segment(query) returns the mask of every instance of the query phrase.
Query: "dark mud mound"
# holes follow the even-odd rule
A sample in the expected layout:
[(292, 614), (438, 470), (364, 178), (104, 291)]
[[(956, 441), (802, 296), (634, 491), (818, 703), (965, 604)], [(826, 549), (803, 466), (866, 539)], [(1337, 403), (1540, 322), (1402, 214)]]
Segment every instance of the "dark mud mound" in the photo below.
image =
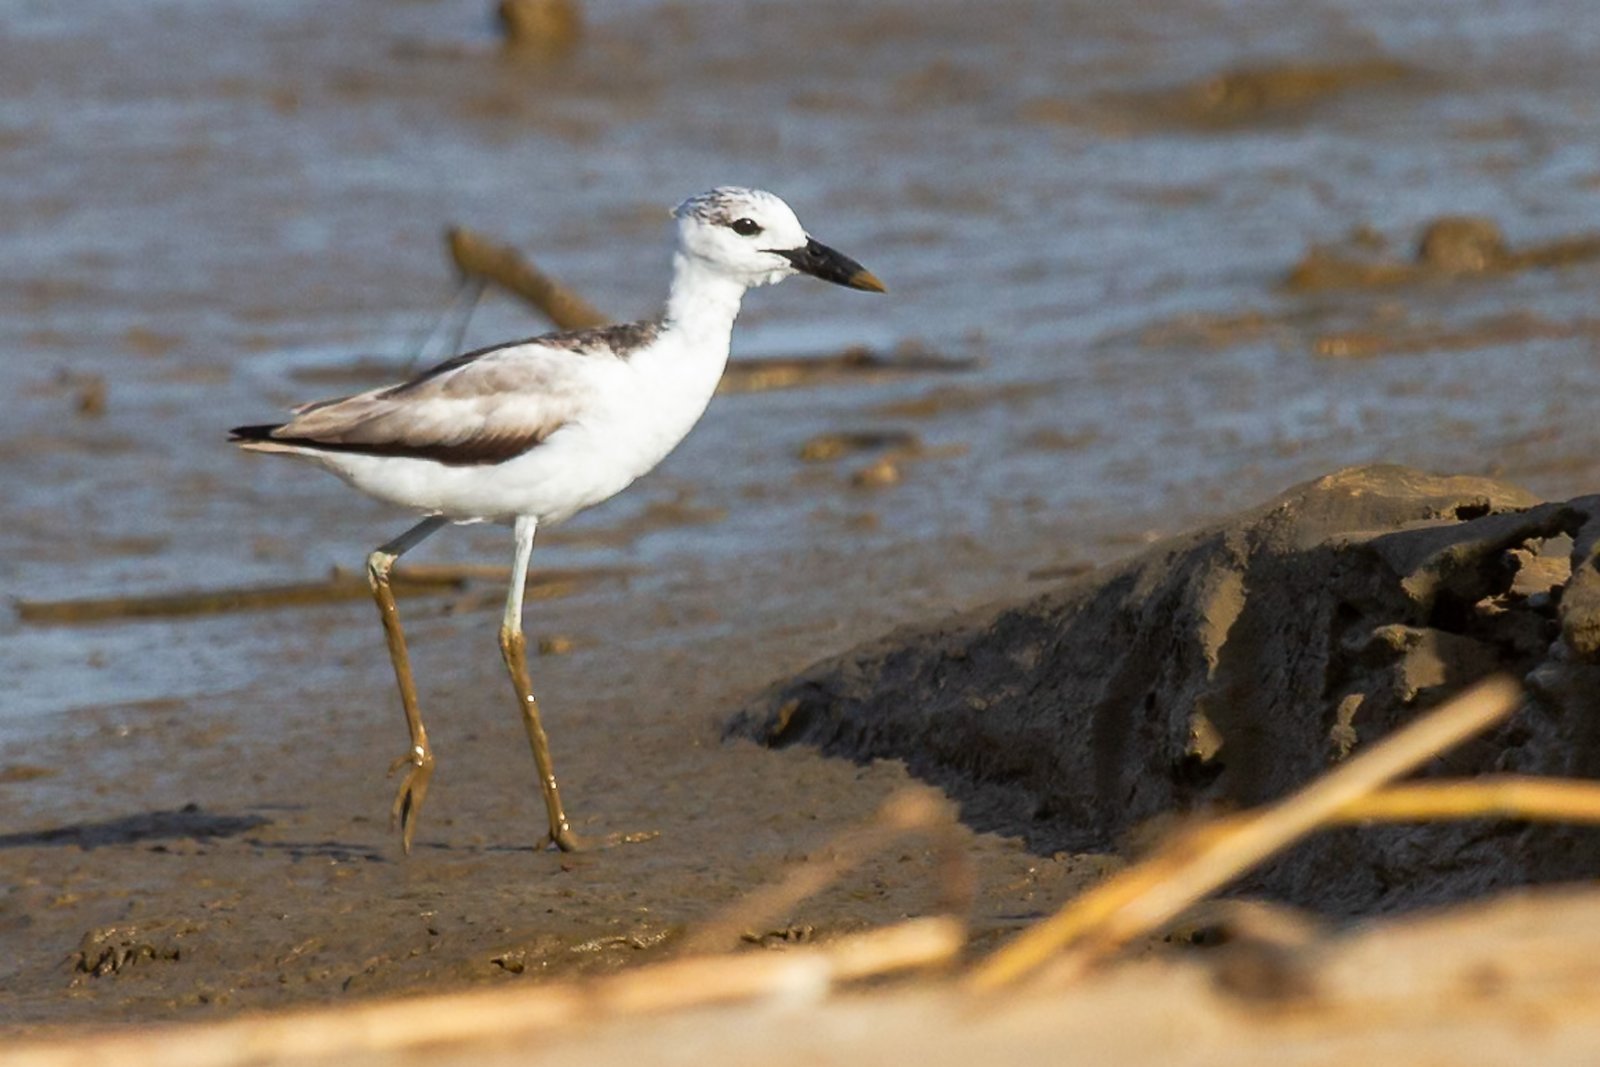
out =
[[(1600, 777), (1600, 575), (1594, 556), (1600, 533), (1600, 496), (1543, 504), (1517, 488), (1474, 477), (1437, 477), (1395, 467), (1349, 469), (1297, 487), (1260, 509), (1154, 547), (1135, 559), (1022, 602), (994, 605), (926, 626), (905, 629), (780, 683), (730, 722), (728, 732), (774, 746), (804, 743), (853, 759), (896, 758), (957, 797), (974, 827), (1022, 836), (1035, 851), (1114, 849), (1139, 824), (1166, 813), (1266, 802), (1282, 795), (1469, 682), (1498, 670), (1526, 679), (1533, 699), (1509, 726), (1438, 761), (1428, 774), (1466, 775), (1495, 771)], [(1345, 830), (1319, 837), (1262, 874), (1250, 888), (1341, 913), (1416, 904), (1507, 884), (1600, 874), (1600, 833), (1564, 828), (1474, 821), (1458, 825)]]

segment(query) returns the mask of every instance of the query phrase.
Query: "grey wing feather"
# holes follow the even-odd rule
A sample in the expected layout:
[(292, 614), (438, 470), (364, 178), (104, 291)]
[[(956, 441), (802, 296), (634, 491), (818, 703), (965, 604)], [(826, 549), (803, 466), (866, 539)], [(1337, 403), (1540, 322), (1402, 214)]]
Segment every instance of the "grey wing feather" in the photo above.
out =
[(579, 415), (590, 392), (586, 377), (572, 372), (571, 354), (529, 343), (488, 351), (452, 366), (438, 368), (412, 381), (334, 400), (302, 405), (291, 420), (272, 432), (272, 439), (321, 449), (431, 459), (451, 465), (498, 463), (528, 451)]

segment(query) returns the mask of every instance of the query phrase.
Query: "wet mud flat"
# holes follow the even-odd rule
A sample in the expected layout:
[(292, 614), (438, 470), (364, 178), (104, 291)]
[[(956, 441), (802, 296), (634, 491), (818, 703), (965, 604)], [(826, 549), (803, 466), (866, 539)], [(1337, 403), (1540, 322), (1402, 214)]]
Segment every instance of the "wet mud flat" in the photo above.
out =
[[(525, 983), (625, 969), (670, 955), (689, 929), (818, 850), (914, 778), (895, 758), (866, 763), (721, 739), (727, 718), (772, 686), (888, 630), (1084, 573), (1304, 479), (1369, 459), (1506, 479), (1555, 501), (1593, 491), (1600, 432), (1581, 401), (1597, 383), (1589, 244), (1600, 166), (1563, 146), (1596, 142), (1594, 64), (1561, 5), (1529, 6), (1509, 33), (1489, 6), (1464, 5), (1445, 28), (1364, 4), (1288, 5), (1237, 19), (1208, 5), (704, 5), (596, 10), (583, 48), (560, 69), (504, 61), (491, 27), (438, 4), (238, 7), (227, 38), (200, 21), (109, 6), (102, 22), (28, 13), (3, 44), (0, 207), (20, 224), (0, 234), (0, 383), (13, 398), (0, 437), (11, 519), (0, 528), (0, 577), (11, 595), (38, 602), (303, 583), (351, 564), (405, 521), (306, 471), (245, 464), (219, 444), (219, 428), (322, 393), (365, 351), (395, 368), (452, 284), (440, 236), (466, 224), (524, 248), (602, 308), (630, 314), (659, 286), (662, 200), (727, 179), (773, 185), (888, 280), (896, 299), (869, 310), (803, 290), (753, 294), (735, 341), (741, 358), (926, 351), (971, 365), (958, 376), (918, 373), (726, 394), (678, 456), (614, 505), (542, 540), (534, 566), (615, 573), (530, 610), (535, 677), (570, 806), (584, 831), (659, 831), (657, 840), (592, 855), (535, 854), (538, 800), (492, 637), (500, 595), (481, 583), (404, 604), (439, 769), (412, 859), (403, 862), (386, 818), (403, 731), (373, 610), (361, 601), (68, 628), (1, 622), (0, 1021), (16, 1029), (200, 1017), (389, 993)], [(1123, 861), (1124, 841), (1036, 837), (976, 818), (976, 944), (1003, 940)], [(930, 911), (940, 893), (935, 856), (921, 844), (887, 852), (751, 942), (774, 952)], [(504, 562), (503, 532), (455, 530), (428, 560)], [(503, 299), (484, 306), (471, 335), (486, 342), (542, 328)], [(1430, 219), (1493, 219), (1455, 243), (1421, 242)]]
[(1533, 892), (1330, 938), (1285, 915), (1256, 911), (1233, 944), (1177, 963), (1157, 958), (1125, 963), (1078, 984), (1049, 975), (1001, 998), (977, 996), (954, 980), (934, 978), (830, 997), (795, 980), (828, 958), (828, 948), (808, 947), (629, 972), (606, 979), (365, 1002), (336, 1009), (294, 1011), (12, 1047), (15, 1061), (28, 1067), (64, 1067), (118, 1057), (221, 1066), (260, 1062), (264, 1049), (276, 1050), (275, 1062), (310, 1065), (349, 1062), (464, 1064), (525, 1063), (531, 1047), (544, 1062), (617, 1065), (659, 1055), (664, 1048), (709, 1064), (915, 1059), (953, 1065), (994, 1058), (1026, 1063), (1058, 1062), (1064, 1046), (1099, 1063), (1274, 1064), (1289, 1058), (1404, 1064), (1442, 1055), (1462, 1064), (1495, 1064), (1535, 1056), (1540, 1063), (1583, 1064), (1593, 1060), (1593, 893)]
[[(826, 599), (773, 595), (801, 573), (814, 580), (956, 595), (923, 557), (865, 570), (849, 555), (815, 556), (734, 576), (691, 568), (647, 611), (623, 591), (535, 603), (531, 636), (550, 637), (549, 609), (574, 647), (533, 662), (570, 806), (582, 832), (657, 830), (659, 839), (595, 853), (534, 853), (542, 817), (511, 694), (478, 683), (494, 665), (494, 609), (455, 615), (427, 597), (404, 600), (440, 765), (411, 858), (403, 858), (385, 817), (393, 786), (381, 772), (405, 740), (370, 605), (354, 603), (241, 617), (292, 671), (316, 649), (340, 646), (345, 681), (278, 701), (240, 693), (222, 704), (255, 702), (272, 721), (247, 739), (209, 699), (106, 708), (73, 715), (74, 729), (30, 746), (27, 761), (9, 765), (6, 789), (31, 796), (29, 828), (0, 835), (10, 881), (4, 910), (8, 943), (17, 947), (6, 985), (6, 1017), (11, 1024), (169, 1017), (359, 994), (587, 973), (634, 965), (670, 953), (686, 931), (807, 855), (910, 781), (900, 768), (786, 757), (717, 742), (714, 709), (730, 707), (786, 663), (790, 668), (923, 607), (892, 596), (841, 625)], [(776, 928), (749, 931), (756, 942), (808, 942), (929, 910), (941, 892), (933, 858), (921, 844), (884, 855)], [(1093, 876), (1101, 867), (1077, 857), (1038, 858), (1009, 840), (967, 834), (982, 871), (988, 929), (997, 935), (1039, 911), (1060, 885)], [(993, 573), (1004, 561), (973, 551), (973, 573)]]

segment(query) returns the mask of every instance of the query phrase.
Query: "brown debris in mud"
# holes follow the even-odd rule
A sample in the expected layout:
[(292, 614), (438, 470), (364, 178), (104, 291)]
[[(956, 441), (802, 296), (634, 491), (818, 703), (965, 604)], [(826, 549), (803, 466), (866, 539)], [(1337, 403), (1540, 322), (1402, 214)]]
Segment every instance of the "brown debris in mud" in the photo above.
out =
[(885, 456), (852, 473), (850, 480), (851, 487), (862, 489), (874, 489), (888, 487), (899, 483), (902, 477), (900, 467), (894, 458)]
[(75, 408), (78, 415), (88, 418), (100, 418), (106, 413), (108, 396), (108, 387), (104, 377), (94, 374), (77, 375), (71, 384), (75, 390)]
[(1328, 98), (1360, 89), (1389, 84), (1410, 76), (1413, 72), (1400, 61), (1380, 57), (1337, 64), (1292, 63), (1224, 71), (1199, 83), (1147, 97), (1147, 101), (1154, 110), (1169, 112), (1176, 121), (1205, 125), (1231, 126), (1291, 115)]
[(964, 447), (926, 448), (918, 436), (907, 431), (874, 430), (828, 432), (808, 439), (797, 452), (802, 461), (810, 463), (830, 462), (868, 452), (879, 452), (876, 457), (849, 475), (849, 486), (858, 489), (879, 489), (898, 484), (902, 479), (902, 466), (906, 461), (958, 454), (965, 451)]
[(74, 413), (82, 418), (97, 419), (106, 414), (108, 395), (108, 385), (104, 376), (100, 374), (63, 368), (46, 383), (41, 383), (31, 386), (27, 391), (29, 395), (56, 397), (67, 396), (70, 400)]
[(576, 49), (583, 37), (584, 21), (580, 0), (500, 0), (497, 11), (507, 50), (511, 55), (550, 59), (566, 56)]
[(540, 535), (544, 545), (625, 546), (650, 533), (663, 530), (716, 524), (726, 520), (729, 514), (727, 508), (697, 504), (690, 496), (683, 495), (673, 499), (652, 501), (637, 515), (604, 527), (555, 528)]
[(1288, 325), (1281, 316), (1251, 308), (1238, 312), (1210, 313), (1187, 313), (1143, 327), (1137, 333), (1140, 343), (1147, 347), (1204, 347), (1208, 349), (1223, 349), (1259, 340), (1281, 340), (1288, 332)]
[(858, 467), (850, 472), (850, 485), (853, 490), (886, 490), (887, 486), (899, 485), (905, 477), (904, 470), (912, 463), (965, 456), (968, 446), (958, 443), (928, 447), (919, 442), (886, 451), (864, 467)]
[(858, 431), (834, 431), (816, 435), (804, 442), (798, 451), (798, 457), (805, 462), (827, 462), (859, 453), (886, 449), (915, 451), (922, 447), (920, 439), (910, 431), (888, 430), (862, 430)]
[(125, 924), (94, 929), (85, 933), (68, 963), (74, 974), (73, 985), (87, 979), (117, 975), (134, 965), (157, 961), (176, 962), (182, 958), (182, 949), (178, 942), (186, 931), (169, 923)]
[(540, 656), (555, 656), (571, 654), (578, 646), (578, 641), (568, 634), (550, 634), (539, 638), (537, 642), (537, 651)]
[(1305, 292), (1344, 288), (1382, 288), (1425, 281), (1511, 273), (1532, 269), (1553, 269), (1600, 259), (1600, 234), (1579, 234), (1514, 250), (1509, 246), (1494, 220), (1468, 216), (1444, 216), (1426, 223), (1411, 260), (1399, 260), (1373, 254), (1372, 242), (1361, 238), (1362, 231), (1341, 245), (1314, 245), (1291, 270), (1283, 285), (1288, 291)]
[[(1269, 343), (1285, 350), (1308, 350), (1315, 356), (1330, 359), (1363, 359), (1385, 356), (1467, 351), (1498, 346), (1512, 346), (1534, 341), (1600, 338), (1600, 319), (1582, 317), (1567, 321), (1555, 320), (1531, 311), (1519, 310), (1487, 315), (1457, 325), (1414, 317), (1404, 305), (1386, 301), (1364, 313), (1356, 324), (1324, 307), (1301, 307), (1270, 313), (1253, 310), (1235, 313), (1188, 313), (1147, 326), (1131, 334), (1111, 338), (1111, 344), (1134, 340), (1147, 348), (1224, 350), (1248, 344)], [(1325, 329), (1324, 322), (1337, 318), (1340, 328)]]
[(1010, 405), (1023, 404), (1041, 397), (1045, 391), (1041, 384), (1030, 382), (1016, 382), (985, 387), (941, 386), (912, 398), (888, 402), (874, 407), (871, 413), (885, 418), (928, 418), (982, 409), (994, 405)]
[(23, 763), (10, 763), (0, 767), (0, 785), (9, 784), (24, 783), (55, 776), (60, 772), (52, 768), (35, 764)]
[(1291, 62), (1225, 70), (1195, 82), (1151, 90), (1101, 94), (1085, 102), (1049, 97), (1036, 98), (1021, 106), (1020, 118), (1034, 122), (1083, 124), (1110, 132), (1169, 128), (1224, 130), (1260, 123), (1300, 120), (1319, 104), (1351, 92), (1385, 87), (1416, 77), (1416, 72), (1397, 60), (1379, 57), (1332, 63)]
[(733, 394), (835, 384), (887, 381), (915, 374), (961, 372), (975, 369), (980, 364), (976, 359), (942, 356), (915, 342), (905, 342), (887, 354), (864, 346), (851, 347), (833, 356), (753, 359), (736, 360), (730, 363), (718, 387), (718, 393)]
[(1584, 319), (1569, 323), (1555, 322), (1528, 311), (1488, 316), (1459, 328), (1397, 322), (1383, 326), (1337, 331), (1319, 335), (1312, 342), (1312, 353), (1324, 358), (1353, 359), (1444, 351), (1464, 351), (1499, 345), (1512, 345), (1537, 340), (1566, 339), (1576, 337), (1600, 337), (1600, 320)]

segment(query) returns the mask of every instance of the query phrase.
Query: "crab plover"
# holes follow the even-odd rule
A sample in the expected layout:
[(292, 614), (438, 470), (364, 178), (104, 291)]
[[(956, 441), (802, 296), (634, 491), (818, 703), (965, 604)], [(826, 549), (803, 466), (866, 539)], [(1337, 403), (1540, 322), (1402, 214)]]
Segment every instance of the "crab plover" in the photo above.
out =
[(396, 559), (447, 524), (492, 521), (514, 528), (514, 566), (498, 639), (534, 756), (549, 827), (541, 846), (570, 850), (594, 843), (574, 833), (563, 808), (526, 663), (522, 616), (524, 585), (536, 529), (610, 498), (655, 466), (684, 438), (705, 410), (728, 360), (732, 327), (746, 289), (776, 283), (799, 271), (853, 289), (882, 292), (883, 285), (861, 265), (809, 236), (787, 204), (769, 192), (724, 186), (692, 197), (675, 208), (677, 242), (670, 293), (663, 313), (645, 322), (548, 334), (459, 355), (403, 383), (300, 406), (287, 423), (235, 427), (231, 439), (248, 451), (286, 454), (321, 465), (364, 493), (425, 515), (420, 522), (370, 554), (366, 569), (382, 621), (409, 732), (410, 747), (390, 770), (406, 769), (391, 810), (407, 854), (434, 768), (389, 576)]

